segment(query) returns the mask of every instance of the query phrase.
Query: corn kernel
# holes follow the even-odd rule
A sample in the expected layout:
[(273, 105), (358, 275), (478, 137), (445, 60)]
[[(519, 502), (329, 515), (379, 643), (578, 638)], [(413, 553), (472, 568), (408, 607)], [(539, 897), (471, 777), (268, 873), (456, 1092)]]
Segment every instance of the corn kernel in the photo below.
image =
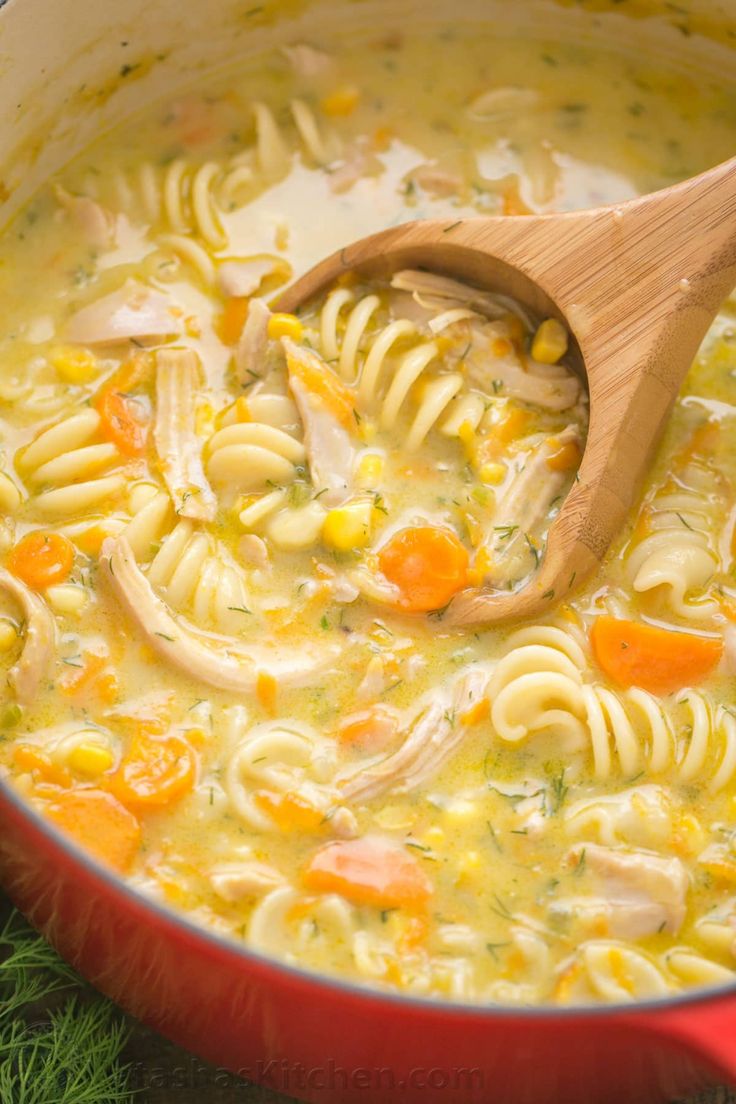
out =
[(346, 116), (352, 114), (359, 102), (360, 94), (357, 88), (351, 85), (344, 85), (322, 99), (321, 106), (325, 114), (332, 116)]
[(373, 453), (364, 455), (361, 459), (358, 466), (356, 477), (358, 486), (364, 489), (371, 489), (375, 488), (382, 475), (384, 467), (384, 458), (378, 454)]
[(215, 419), (213, 407), (207, 402), (203, 402), (196, 407), (195, 416), (195, 430), (198, 436), (205, 437), (209, 436), (213, 432)]
[(78, 744), (70, 753), (67, 760), (69, 767), (76, 772), (91, 777), (99, 775), (110, 769), (114, 761), (111, 751), (102, 745), (90, 742)]
[(0, 652), (9, 650), (18, 642), (18, 634), (15, 626), (12, 621), (5, 619), (0, 619)]
[(444, 831), (437, 826), (431, 826), (424, 834), (421, 841), (428, 846), (433, 847), (441, 846), (445, 842), (446, 838)]
[(481, 482), (492, 485), (498, 485), (504, 480), (506, 473), (506, 469), (504, 465), (499, 463), (489, 462), (482, 465), (478, 472)]
[(59, 346), (50, 353), (50, 361), (60, 377), (67, 382), (73, 384), (82, 384), (90, 382), (99, 375), (100, 367), (94, 354), (82, 347), (72, 346)]
[(276, 313), (270, 316), (268, 323), (268, 335), (273, 341), (282, 337), (288, 337), (295, 341), (301, 340), (303, 333), (303, 326), (299, 320), (295, 315), (286, 313)]
[(458, 871), (460, 878), (472, 876), (478, 873), (482, 865), (482, 855), (477, 851), (467, 851), (461, 857), (458, 863)]
[(465, 421), (460, 426), (458, 430), (458, 436), (463, 445), (467, 459), (471, 461), (477, 456), (477, 442), (475, 430), (469, 421)]
[(322, 533), (323, 542), (328, 546), (340, 551), (348, 551), (365, 547), (370, 541), (371, 531), (372, 504), (366, 501), (360, 501), (330, 510), (326, 517)]
[(532, 343), (532, 355), (534, 359), (542, 363), (551, 364), (557, 363), (566, 352), (568, 347), (568, 337), (567, 330), (557, 319), (549, 318), (542, 322), (537, 330)]

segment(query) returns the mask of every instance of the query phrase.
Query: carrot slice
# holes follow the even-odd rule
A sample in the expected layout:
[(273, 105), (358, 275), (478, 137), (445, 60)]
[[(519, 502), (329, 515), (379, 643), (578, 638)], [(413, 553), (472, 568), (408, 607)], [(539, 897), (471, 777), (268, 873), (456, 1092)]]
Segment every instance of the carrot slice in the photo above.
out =
[(369, 837), (330, 843), (316, 852), (305, 869), (304, 878), (307, 888), (314, 892), (337, 893), (356, 903), (380, 907), (405, 907), (419, 909), (425, 905), (433, 892), (432, 884), (416, 860), (401, 847), (379, 837)]
[(600, 667), (612, 680), (625, 687), (634, 685), (655, 693), (669, 693), (688, 685), (699, 682), (708, 675), (720, 660), (723, 649), (722, 640), (678, 631), (672, 631), (608, 616), (599, 616), (594, 623), (590, 635), (595, 657)]
[(47, 817), (97, 858), (121, 872), (129, 870), (141, 843), (141, 827), (136, 817), (109, 793), (90, 789), (59, 791), (52, 801), (44, 804), (44, 811)]
[(196, 773), (197, 759), (194, 749), (181, 736), (171, 735), (161, 738), (156, 738), (141, 730), (133, 738), (129, 749), (115, 773), (110, 776), (108, 785), (111, 792), (126, 806), (161, 807), (166, 806), (180, 799), (193, 788)]
[(317, 809), (296, 792), (289, 792), (282, 794), (274, 794), (268, 791), (259, 791), (254, 796), (255, 803), (265, 811), (275, 822), (283, 832), (300, 831), (313, 831), (321, 826), (325, 821), (325, 816), (323, 812)]
[(338, 738), (341, 743), (348, 746), (376, 752), (383, 750), (392, 740), (398, 731), (399, 719), (395, 712), (383, 705), (377, 704), (368, 709), (346, 717), (341, 723), (337, 733)]
[(379, 567), (387, 580), (397, 586), (401, 593), (399, 605), (409, 612), (426, 612), (444, 607), (455, 594), (467, 584), (468, 552), (454, 533), (447, 529), (430, 526), (401, 529), (379, 551)]
[(223, 343), (227, 345), (233, 345), (237, 343), (240, 337), (249, 311), (250, 298), (241, 296), (237, 296), (228, 299), (217, 323), (217, 333)]
[(8, 569), (31, 588), (37, 590), (42, 590), (65, 581), (71, 572), (74, 561), (74, 548), (71, 542), (62, 534), (40, 530), (35, 530), (25, 535), (10, 552), (7, 563)]
[(117, 390), (107, 389), (96, 400), (95, 407), (101, 419), (100, 430), (103, 436), (117, 447), (125, 456), (138, 456), (145, 450), (146, 440), (146, 429), (133, 416), (130, 403), (126, 396)]

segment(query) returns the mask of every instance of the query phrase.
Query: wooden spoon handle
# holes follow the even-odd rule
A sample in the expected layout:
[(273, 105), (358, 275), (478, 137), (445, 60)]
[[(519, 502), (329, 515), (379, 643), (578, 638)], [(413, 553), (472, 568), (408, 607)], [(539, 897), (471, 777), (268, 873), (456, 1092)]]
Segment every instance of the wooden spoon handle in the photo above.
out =
[(695, 179), (613, 209), (582, 212), (549, 220), (545, 248), (525, 260), (507, 238), (503, 257), (518, 267), (552, 298), (576, 336), (587, 374), (591, 405), (588, 441), (578, 476), (549, 532), (546, 553), (536, 578), (519, 593), (494, 595), (481, 590), (463, 592), (449, 608), (448, 620), (467, 624), (541, 615), (598, 566), (613, 539), (622, 527), (656, 447), (685, 374), (720, 303), (736, 283), (736, 159)]

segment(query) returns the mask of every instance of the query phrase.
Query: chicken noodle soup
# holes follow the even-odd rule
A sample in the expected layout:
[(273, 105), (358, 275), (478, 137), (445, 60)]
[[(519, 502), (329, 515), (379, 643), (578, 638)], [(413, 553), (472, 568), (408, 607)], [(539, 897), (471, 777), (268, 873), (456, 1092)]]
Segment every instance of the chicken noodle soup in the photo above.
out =
[(725, 304), (687, 381), (642, 500), (599, 575), (538, 623), (481, 632), (448, 627), (442, 611), (465, 586), (520, 587), (543, 557), (547, 530), (576, 474), (587, 431), (587, 401), (558, 320), (531, 317), (521, 303), (432, 274), (404, 269), (385, 282), (344, 281), (296, 316), (280, 314), (274, 300), (293, 274), (353, 238), (409, 218), (555, 210), (616, 201), (685, 177), (725, 157), (733, 148), (734, 90), (592, 47), (507, 39), (498, 51), (488, 29), (455, 26), (369, 36), (347, 48), (295, 41), (162, 105), (100, 141), (39, 194), (8, 229), (0, 247), (4, 323), (0, 335), (0, 661), (5, 690), (0, 716), (0, 770), (34, 807), (134, 886), (215, 931), (291, 963), (388, 990), (468, 1001), (515, 1003), (625, 1001), (730, 981), (736, 974), (736, 716), (732, 711), (734, 569), (734, 303)]

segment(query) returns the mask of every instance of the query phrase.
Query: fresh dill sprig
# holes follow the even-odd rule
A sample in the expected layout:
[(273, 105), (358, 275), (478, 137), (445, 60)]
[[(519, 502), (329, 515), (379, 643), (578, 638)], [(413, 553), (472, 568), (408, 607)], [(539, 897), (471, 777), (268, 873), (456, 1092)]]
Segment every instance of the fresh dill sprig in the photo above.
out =
[[(21, 1104), (128, 1104), (133, 1100), (128, 1087), (128, 1069), (120, 1059), (131, 1029), (113, 1004), (100, 998), (89, 999), (83, 982), (34, 931), (14, 912), (0, 931), (0, 1100)], [(53, 997), (49, 1011), (41, 1011)]]

